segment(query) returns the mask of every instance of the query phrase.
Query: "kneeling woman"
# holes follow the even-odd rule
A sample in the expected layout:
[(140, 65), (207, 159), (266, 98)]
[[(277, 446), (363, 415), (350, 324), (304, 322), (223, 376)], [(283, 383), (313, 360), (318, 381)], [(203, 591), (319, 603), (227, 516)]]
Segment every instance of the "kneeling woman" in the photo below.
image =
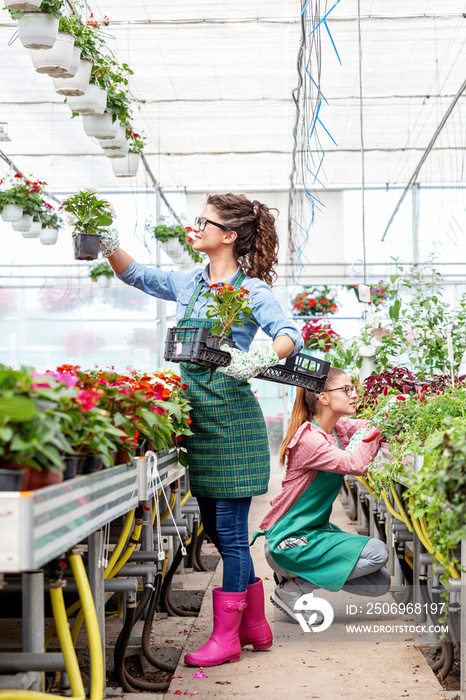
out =
[(282, 483), (282, 492), (271, 501), (271, 509), (260, 525), (266, 536), (266, 557), (273, 569), (282, 576), (282, 581), (275, 589), (272, 602), (294, 619), (294, 602), (305, 593), (318, 588), (334, 591), (343, 589), (362, 595), (382, 595), (388, 591), (391, 577), (383, 567), (389, 557), (385, 543), (373, 538), (346, 533), (329, 521), (333, 504), (341, 488), (344, 474), (362, 475), (378, 451), (380, 432), (370, 426), (370, 421), (346, 418), (355, 413), (356, 391), (346, 373), (339, 369), (331, 368), (323, 391), (319, 394), (298, 388), (287, 435), (280, 448), (280, 462), (284, 465), (286, 459), (286, 473)]

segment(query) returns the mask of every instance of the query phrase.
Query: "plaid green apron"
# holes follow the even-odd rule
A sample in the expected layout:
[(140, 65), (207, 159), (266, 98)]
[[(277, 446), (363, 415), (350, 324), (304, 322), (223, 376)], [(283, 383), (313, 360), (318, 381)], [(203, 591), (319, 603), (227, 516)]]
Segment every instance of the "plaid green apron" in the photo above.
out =
[[(181, 363), (181, 379), (187, 386), (186, 394), (192, 406), (191, 418), (193, 422), (190, 427), (194, 435), (184, 437), (184, 444), (187, 448), (191, 491), (193, 495), (215, 498), (240, 498), (267, 493), (270, 469), (270, 460), (266, 427), (261, 409), (248, 382), (229, 377), (214, 370), (187, 363)], [(191, 319), (192, 310), (203, 286), (202, 279), (190, 299), (184, 318), (177, 325), (211, 327), (212, 323), (209, 319)], [(238, 287), (244, 279), (244, 274), (240, 273), (232, 285)]]

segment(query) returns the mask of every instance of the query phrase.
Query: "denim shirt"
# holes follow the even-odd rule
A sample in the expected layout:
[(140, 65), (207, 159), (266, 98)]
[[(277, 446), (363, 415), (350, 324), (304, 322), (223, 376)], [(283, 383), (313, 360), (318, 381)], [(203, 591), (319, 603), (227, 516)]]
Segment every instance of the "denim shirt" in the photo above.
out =
[[(209, 277), (209, 264), (203, 269), (198, 268), (186, 271), (165, 271), (148, 267), (133, 260), (129, 266), (117, 277), (127, 284), (133, 286), (150, 295), (169, 301), (177, 301), (177, 321), (183, 318), (192, 295), (201, 279), (204, 283), (193, 309), (191, 318), (206, 318), (206, 308), (210, 300), (202, 295), (208, 291)], [(248, 351), (259, 327), (274, 340), (277, 336), (288, 335), (295, 344), (292, 356), (303, 348), (302, 336), (295, 324), (287, 319), (280, 305), (267, 284), (259, 279), (246, 277), (242, 284), (250, 293), (250, 305), (253, 310), (251, 317), (254, 323), (245, 320), (244, 327), (232, 327), (232, 337), (237, 348), (243, 351)], [(227, 284), (233, 284), (236, 274), (223, 281)]]

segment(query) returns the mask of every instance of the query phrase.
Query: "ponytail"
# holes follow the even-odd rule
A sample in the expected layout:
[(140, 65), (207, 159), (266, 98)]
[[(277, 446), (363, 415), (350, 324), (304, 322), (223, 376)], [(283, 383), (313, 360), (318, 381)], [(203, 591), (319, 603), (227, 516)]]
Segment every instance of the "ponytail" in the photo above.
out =
[[(285, 465), (286, 450), (292, 438), (303, 423), (312, 421), (313, 417), (319, 413), (319, 401), (317, 393), (298, 387), (296, 391), (296, 396), (291, 415), (286, 436), (281, 444), (279, 451), (279, 461), (280, 465)], [(330, 367), (323, 391), (330, 388), (336, 383), (338, 376), (346, 373), (341, 368)]]

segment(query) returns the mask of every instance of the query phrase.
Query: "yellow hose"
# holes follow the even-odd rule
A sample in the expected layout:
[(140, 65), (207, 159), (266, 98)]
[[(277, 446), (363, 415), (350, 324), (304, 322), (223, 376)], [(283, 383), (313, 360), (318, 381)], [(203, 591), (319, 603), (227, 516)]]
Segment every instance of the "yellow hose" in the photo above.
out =
[(185, 494), (181, 500), (181, 506), (185, 505), (185, 504), (189, 499), (191, 496), (191, 492), (189, 488), (188, 490)]
[(133, 531), (131, 534), (128, 545), (124, 553), (119, 560), (113, 567), (109, 574), (108, 573), (107, 578), (112, 578), (117, 575), (120, 570), (128, 560), (134, 551), (139, 541), (140, 536), (142, 528), (142, 518), (136, 518)]
[[(72, 693), (72, 700), (85, 700), (84, 688), (74, 647), (71, 639), (65, 607), (62, 588), (52, 586), (50, 589), (50, 595), (53, 613), (57, 628), (62, 652), (65, 660), (66, 668), (70, 681)], [(0, 690), (0, 697), (3, 700), (51, 700), (51, 698), (61, 698), (62, 696), (54, 695), (47, 693), (23, 690)]]
[[(445, 563), (443, 556), (435, 550), (435, 547), (428, 537), (426, 538), (420, 524), (419, 520), (411, 515), (411, 519), (416, 533), (419, 539), (429, 554), (436, 558), (439, 563), (443, 566), (452, 578), (460, 579), (460, 575), (453, 565)], [(410, 499), (410, 504), (413, 504), (413, 499)]]
[[(44, 647), (44, 651), (47, 651), (47, 649), (54, 631), (55, 631), (56, 627), (55, 619), (53, 620), (47, 629), (45, 633)], [(81, 607), (81, 603), (79, 599), (69, 607), (66, 611), (67, 618), (68, 617)]]
[(161, 523), (169, 516), (170, 512), (170, 510), (173, 511), (177, 495), (177, 492), (173, 490), (170, 495), (169, 502), (169, 508), (168, 508), (164, 511), (160, 517), (160, 523)]
[(372, 488), (369, 483), (364, 476), (360, 476), (356, 477), (364, 486), (370, 493), (373, 496), (379, 500), (379, 496)]
[(405, 510), (402, 502), (397, 492), (393, 480), (390, 484), (390, 488), (396, 505), (403, 521), (410, 532), (412, 532), (413, 528), (407, 514)]
[(127, 513), (123, 527), (116, 546), (105, 570), (104, 577), (106, 579), (113, 576), (112, 571), (119, 557), (128, 538), (136, 509), (133, 509)]
[(392, 516), (404, 523), (405, 522), (400, 515), (394, 508), (391, 503), (385, 490), (383, 491), (382, 492), (382, 497), (386, 506), (388, 511), (390, 512)]
[(84, 612), (82, 606), (80, 610), (76, 617), (71, 630), (71, 635), (74, 646), (76, 646), (77, 639), (82, 625), (84, 621)]
[(91, 665), (91, 679), (90, 700), (102, 700), (104, 689), (103, 658), (102, 646), (99, 627), (93, 599), (81, 555), (74, 553), (69, 556), (70, 564), (76, 581), (79, 595), (81, 601), (87, 628)]

